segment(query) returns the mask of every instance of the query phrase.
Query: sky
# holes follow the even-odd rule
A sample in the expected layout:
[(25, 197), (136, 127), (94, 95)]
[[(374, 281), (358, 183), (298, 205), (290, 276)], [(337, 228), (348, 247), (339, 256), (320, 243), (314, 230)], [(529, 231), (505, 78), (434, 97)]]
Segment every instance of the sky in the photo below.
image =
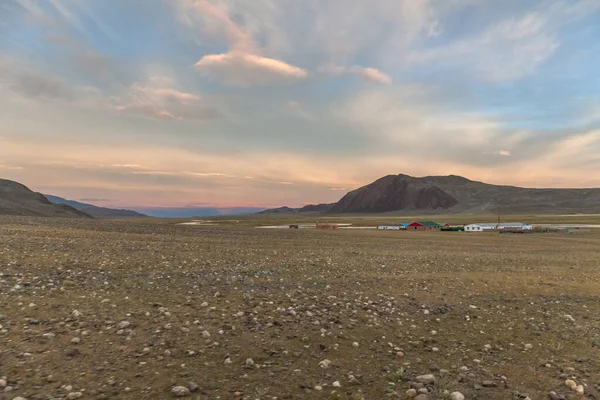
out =
[(34, 190), (105, 206), (136, 207), (267, 207), (336, 201), (346, 192), (385, 175), (402, 173), (417, 176), (454, 174), (491, 183), (536, 187), (600, 187), (600, 0), (100, 0), (0, 0), (0, 177), (21, 182)]

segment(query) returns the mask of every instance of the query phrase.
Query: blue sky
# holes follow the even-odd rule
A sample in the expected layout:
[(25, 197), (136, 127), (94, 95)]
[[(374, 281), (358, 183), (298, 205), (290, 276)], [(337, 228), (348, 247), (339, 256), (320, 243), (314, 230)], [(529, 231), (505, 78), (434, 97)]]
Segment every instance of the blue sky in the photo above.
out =
[(497, 1), (485, 0), (250, 0), (0, 0), (0, 147), (0, 176), (25, 183), (33, 189), (74, 199), (97, 198), (112, 206), (273, 206), (335, 201), (346, 191), (388, 174), (404, 173), (418, 176), (456, 174), (487, 182), (537, 187), (600, 187), (600, 91), (600, 3), (596, 0)]

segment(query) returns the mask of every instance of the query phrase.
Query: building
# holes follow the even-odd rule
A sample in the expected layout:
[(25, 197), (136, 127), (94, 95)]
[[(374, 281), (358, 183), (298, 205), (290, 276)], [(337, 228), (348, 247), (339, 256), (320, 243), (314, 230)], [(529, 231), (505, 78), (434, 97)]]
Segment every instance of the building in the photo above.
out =
[(464, 227), (464, 231), (467, 232), (479, 232), (490, 231), (494, 231), (498, 229), (496, 223), (476, 223), (472, 224), (466, 225)]
[(529, 224), (525, 224), (520, 222), (505, 222), (497, 224), (497, 228), (499, 230), (533, 230), (533, 226)]
[(400, 230), (401, 228), (401, 226), (399, 225), (378, 225), (377, 229), (380, 230)]
[(441, 229), (441, 225), (431, 221), (415, 221), (407, 226), (407, 230), (414, 231), (428, 231), (435, 230), (439, 231)]
[(380, 230), (406, 230), (406, 228), (407, 224), (400, 224), (398, 225), (378, 225), (377, 229)]

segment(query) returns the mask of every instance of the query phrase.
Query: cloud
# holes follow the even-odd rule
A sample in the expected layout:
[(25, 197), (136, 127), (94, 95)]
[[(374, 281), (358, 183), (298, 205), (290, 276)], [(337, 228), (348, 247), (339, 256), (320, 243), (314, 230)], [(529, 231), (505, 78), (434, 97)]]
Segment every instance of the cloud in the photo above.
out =
[(423, 66), (447, 68), (453, 68), (466, 74), (472, 75), (481, 80), (496, 84), (511, 83), (535, 74), (543, 64), (549, 60), (561, 46), (560, 29), (596, 12), (600, 7), (600, 2), (586, 0), (578, 2), (573, 2), (558, 0), (549, 5), (515, 16), (506, 17), (490, 24), (479, 33), (456, 40), (442, 46), (416, 49), (410, 53), (409, 60), (415, 67)]
[(352, 75), (360, 77), (366, 80), (374, 83), (383, 84), (391, 84), (392, 81), (391, 77), (382, 72), (377, 69), (368, 67), (354, 66), (347, 67), (339, 66), (328, 66), (319, 68), (319, 72), (335, 76), (348, 75)]
[(260, 86), (278, 84), (290, 83), (307, 77), (308, 73), (303, 69), (299, 68), (278, 60), (267, 58), (245, 53), (233, 52), (231, 53), (204, 56), (200, 61), (195, 64), (196, 69), (206, 76), (217, 79), (228, 85), (235, 86)]
[(217, 109), (208, 104), (199, 95), (180, 91), (166, 85), (170, 80), (158, 77), (156, 77), (144, 83), (135, 83), (125, 90), (121, 96), (112, 99), (116, 103), (115, 108), (120, 112), (160, 119), (171, 119), (208, 120), (218, 118), (222, 115)]
[(301, 68), (276, 59), (262, 56), (261, 51), (250, 34), (245, 31), (242, 27), (233, 21), (226, 10), (206, 0), (183, 0), (175, 3), (180, 21), (190, 29), (194, 29), (197, 22), (202, 21), (203, 31), (213, 37), (223, 36), (227, 39), (228, 49), (226, 53), (205, 55), (195, 64), (195, 68), (204, 76), (220, 81), (227, 85), (234, 86), (262, 86), (286, 84), (308, 77), (307, 71)]
[(504, 156), (511, 156), (511, 152), (506, 150), (499, 150), (498, 153), (499, 155)]

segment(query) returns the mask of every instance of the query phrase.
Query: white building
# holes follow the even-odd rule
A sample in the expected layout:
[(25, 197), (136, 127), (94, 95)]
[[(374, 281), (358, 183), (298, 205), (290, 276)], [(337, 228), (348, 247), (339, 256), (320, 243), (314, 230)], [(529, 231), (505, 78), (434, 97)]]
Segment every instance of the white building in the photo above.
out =
[(504, 222), (499, 224), (498, 225), (498, 229), (501, 230), (509, 229), (514, 230), (532, 230), (533, 226), (529, 224), (525, 224), (520, 222)]
[(406, 229), (406, 228), (399, 225), (380, 225), (376, 228), (379, 230), (397, 230)]
[(473, 224), (465, 225), (464, 228), (465, 232), (477, 232), (492, 231), (497, 229), (497, 224), (493, 223), (494, 224), (486, 223), (477, 223)]
[(534, 226), (527, 224), (525, 224), (521, 222), (503, 222), (498, 224), (498, 229), (520, 229), (526, 231), (532, 230)]

